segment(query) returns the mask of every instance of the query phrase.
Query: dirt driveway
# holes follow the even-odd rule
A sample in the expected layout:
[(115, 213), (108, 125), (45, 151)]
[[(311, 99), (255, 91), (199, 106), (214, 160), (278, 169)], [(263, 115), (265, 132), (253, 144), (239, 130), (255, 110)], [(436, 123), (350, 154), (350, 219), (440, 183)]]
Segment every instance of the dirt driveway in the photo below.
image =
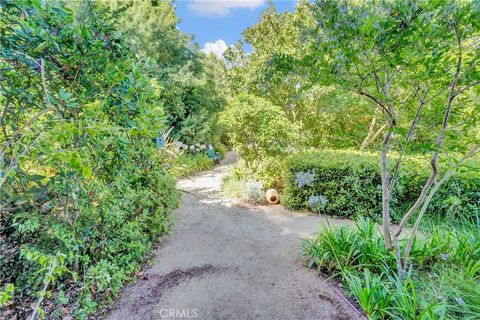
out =
[[(326, 218), (290, 212), (278, 206), (247, 207), (236, 205), (233, 201), (222, 199), (218, 193), (222, 176), (227, 173), (228, 164), (189, 179), (179, 180), (179, 187), (191, 193), (184, 193), (182, 204), (175, 214), (175, 224), (172, 235), (163, 238), (153, 265), (146, 271), (136, 284), (127, 287), (107, 318), (120, 320), (139, 319), (143, 320), (158, 319), (270, 319), (274, 320), (289, 319), (359, 319), (358, 315), (317, 276), (302, 265), (301, 252), (302, 238), (316, 232)], [(329, 220), (331, 224), (349, 223), (344, 221)]]

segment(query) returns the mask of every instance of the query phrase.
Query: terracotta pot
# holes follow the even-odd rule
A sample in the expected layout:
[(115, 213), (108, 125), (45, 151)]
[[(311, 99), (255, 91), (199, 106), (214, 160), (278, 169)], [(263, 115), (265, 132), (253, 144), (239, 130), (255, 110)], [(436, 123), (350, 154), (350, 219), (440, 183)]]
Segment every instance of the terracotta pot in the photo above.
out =
[(275, 204), (279, 203), (279, 196), (278, 192), (274, 189), (270, 189), (266, 191), (266, 200), (268, 204)]

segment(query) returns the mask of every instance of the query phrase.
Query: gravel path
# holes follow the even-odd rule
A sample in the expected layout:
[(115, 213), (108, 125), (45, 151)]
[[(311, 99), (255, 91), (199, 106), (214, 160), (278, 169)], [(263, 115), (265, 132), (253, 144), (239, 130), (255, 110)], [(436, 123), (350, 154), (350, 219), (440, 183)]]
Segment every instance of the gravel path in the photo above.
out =
[[(184, 194), (181, 207), (175, 212), (175, 224), (172, 235), (163, 238), (153, 265), (140, 278), (136, 284), (127, 287), (107, 318), (112, 320), (139, 319), (145, 320), (156, 319), (312, 319), (359, 319), (358, 315), (317, 276), (302, 265), (301, 252), (301, 239), (317, 231), (320, 225), (326, 222), (325, 217), (290, 212), (279, 206), (268, 206), (252, 207), (237, 205), (234, 201), (223, 199), (218, 195), (221, 180), (228, 170), (228, 163), (235, 161), (230, 153), (223, 165), (192, 178), (179, 181), (179, 188), (190, 192)], [(347, 223), (347, 221), (329, 219), (331, 225)]]

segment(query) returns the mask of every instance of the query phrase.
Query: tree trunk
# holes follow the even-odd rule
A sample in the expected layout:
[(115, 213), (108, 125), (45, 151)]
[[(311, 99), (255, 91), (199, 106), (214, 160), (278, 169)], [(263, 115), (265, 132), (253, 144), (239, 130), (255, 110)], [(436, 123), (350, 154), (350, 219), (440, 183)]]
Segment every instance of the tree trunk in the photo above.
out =
[(392, 244), (390, 230), (390, 216), (389, 212), (390, 208), (390, 200), (391, 194), (389, 186), (390, 186), (388, 169), (387, 164), (387, 157), (388, 147), (391, 136), (391, 130), (385, 133), (384, 138), (382, 142), (381, 161), (381, 167), (382, 189), (382, 219), (383, 223), (382, 226), (386, 248), (390, 251), (392, 248)]

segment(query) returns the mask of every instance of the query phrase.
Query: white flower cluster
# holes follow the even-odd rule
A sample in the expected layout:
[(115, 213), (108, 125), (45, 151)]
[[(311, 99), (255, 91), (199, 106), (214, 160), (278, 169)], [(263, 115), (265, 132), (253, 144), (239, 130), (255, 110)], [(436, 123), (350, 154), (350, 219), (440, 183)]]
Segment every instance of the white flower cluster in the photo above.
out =
[(187, 145), (180, 141), (178, 141), (176, 145), (181, 150), (190, 151), (188, 152), (196, 153), (201, 152), (207, 149), (207, 145), (203, 143), (199, 143), (192, 145)]

